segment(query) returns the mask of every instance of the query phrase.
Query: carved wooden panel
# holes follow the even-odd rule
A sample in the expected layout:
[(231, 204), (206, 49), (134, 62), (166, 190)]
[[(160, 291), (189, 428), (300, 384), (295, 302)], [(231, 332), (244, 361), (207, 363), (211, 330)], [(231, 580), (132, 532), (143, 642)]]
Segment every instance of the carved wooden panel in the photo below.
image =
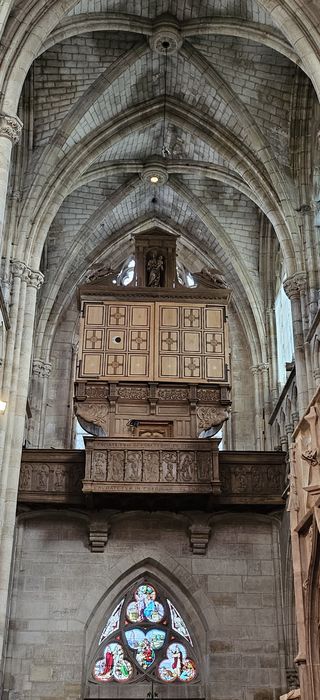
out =
[[(82, 492), (120, 494), (120, 505), (122, 509), (124, 494), (147, 493), (158, 494), (165, 493), (214, 494), (219, 504), (239, 504), (243, 503), (281, 505), (285, 481), (285, 453), (268, 452), (218, 452), (216, 441), (163, 438), (158, 440), (153, 437), (149, 439), (88, 439), (85, 452), (80, 450), (23, 450), (18, 498), (21, 503), (38, 503), (81, 504), (85, 510)], [(307, 535), (306, 540), (310, 559), (310, 539)], [(309, 524), (303, 519), (303, 528), (308, 530)], [(180, 507), (177, 499), (175, 507)]]
[(100, 379), (153, 379), (153, 347), (154, 325), (154, 304), (146, 302), (140, 303), (120, 303), (106, 301), (98, 303), (85, 303), (81, 335), (79, 377), (87, 378), (94, 377)]
[(224, 307), (211, 304), (197, 303), (153, 302), (116, 302), (102, 301), (95, 303), (85, 302), (81, 333), (79, 378), (92, 378), (103, 379), (167, 381), (195, 383), (208, 382), (215, 383), (228, 382), (227, 368), (228, 362), (227, 332)]
[(86, 440), (86, 467), (83, 492), (127, 492), (192, 493), (220, 493), (220, 486), (218, 464), (218, 446), (217, 441), (203, 441), (167, 439), (163, 437), (159, 439), (127, 439), (121, 441), (121, 450), (117, 449), (119, 442), (110, 438), (91, 440)]
[(227, 381), (227, 362), (228, 364), (226, 333), (226, 323), (224, 317), (224, 308), (208, 304), (177, 304), (156, 302), (155, 325), (155, 346), (158, 350), (155, 360), (155, 380), (161, 380), (188, 381), (193, 383), (205, 381), (216, 382), (222, 382)]

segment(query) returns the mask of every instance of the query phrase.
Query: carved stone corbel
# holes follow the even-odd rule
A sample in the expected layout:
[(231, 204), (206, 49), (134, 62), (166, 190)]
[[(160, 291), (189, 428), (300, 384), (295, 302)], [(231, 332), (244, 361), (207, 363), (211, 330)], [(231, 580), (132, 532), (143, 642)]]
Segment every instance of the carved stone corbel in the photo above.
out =
[(103, 553), (107, 544), (111, 528), (110, 523), (106, 519), (105, 513), (101, 512), (102, 513), (95, 514), (92, 519), (89, 526), (89, 544), (92, 552), (99, 553)]
[(211, 527), (203, 523), (195, 523), (190, 525), (188, 529), (189, 533), (190, 546), (193, 554), (198, 555), (205, 555), (207, 552), (207, 548), (209, 541), (211, 533)]
[(109, 406), (106, 401), (102, 403), (94, 402), (83, 402), (75, 404), (75, 411), (77, 416), (81, 418), (88, 423), (91, 423), (102, 428), (108, 435), (109, 423)]

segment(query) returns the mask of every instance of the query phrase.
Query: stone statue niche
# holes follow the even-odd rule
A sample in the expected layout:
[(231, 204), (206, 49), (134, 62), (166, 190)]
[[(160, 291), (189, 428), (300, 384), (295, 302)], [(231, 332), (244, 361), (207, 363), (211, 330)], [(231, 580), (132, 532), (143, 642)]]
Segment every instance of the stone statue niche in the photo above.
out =
[(134, 286), (151, 289), (162, 288), (174, 288), (179, 286), (176, 269), (176, 236), (155, 229), (151, 232), (139, 234), (135, 236), (135, 258), (136, 262)]
[(165, 260), (164, 256), (160, 250), (153, 249), (148, 251), (146, 257), (146, 266), (145, 277), (147, 282), (147, 286), (155, 288), (162, 287), (164, 286), (165, 274)]

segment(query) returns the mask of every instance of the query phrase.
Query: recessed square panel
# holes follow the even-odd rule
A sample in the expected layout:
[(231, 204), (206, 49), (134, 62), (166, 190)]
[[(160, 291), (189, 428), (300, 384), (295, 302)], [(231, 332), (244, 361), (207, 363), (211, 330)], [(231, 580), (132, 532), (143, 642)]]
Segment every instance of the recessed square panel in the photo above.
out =
[(223, 327), (223, 311), (221, 307), (206, 307), (205, 310), (205, 328), (221, 330)]
[(172, 355), (173, 356), (166, 355), (160, 357), (160, 377), (170, 377), (175, 378), (179, 377), (179, 357)]
[(149, 332), (142, 330), (132, 330), (130, 333), (130, 345), (128, 349), (136, 351), (145, 351), (149, 349)]
[(85, 316), (86, 325), (102, 325), (104, 320), (104, 304), (87, 304), (86, 307), (86, 318)]
[(206, 378), (216, 380), (221, 379), (219, 380), (225, 379), (224, 364), (224, 357), (208, 357), (205, 358), (206, 364)]
[(182, 331), (183, 345), (183, 352), (192, 353), (196, 353), (201, 351), (201, 332)]
[(179, 309), (174, 307), (166, 306), (161, 306), (160, 309), (160, 325), (164, 327), (168, 327), (177, 328), (179, 327)]
[(122, 305), (109, 305), (108, 324), (110, 326), (125, 326), (127, 322), (127, 307)]
[(117, 351), (125, 350), (126, 342), (126, 331), (122, 330), (114, 329), (109, 329), (107, 337), (107, 349), (110, 350)]
[(85, 333), (85, 343), (84, 348), (87, 350), (98, 350), (102, 349), (103, 345), (103, 329), (88, 329)]
[(201, 309), (193, 307), (182, 308), (183, 316), (183, 325), (188, 328), (201, 328)]
[(148, 328), (150, 324), (150, 307), (145, 305), (139, 304), (131, 307), (130, 312), (130, 326), (138, 326)]
[(205, 332), (205, 352), (209, 354), (222, 354), (224, 350), (223, 343), (223, 336), (221, 333)]
[(161, 331), (160, 338), (160, 352), (177, 352), (179, 349), (179, 336), (178, 332), (174, 331)]
[(142, 354), (138, 355), (134, 354), (130, 354), (129, 359), (129, 363), (128, 376), (133, 377), (137, 376), (141, 377), (147, 377), (148, 375), (149, 358), (148, 355), (144, 355)]
[(123, 376), (125, 372), (125, 355), (110, 355), (112, 354), (106, 356), (106, 376)]
[(102, 372), (102, 365), (103, 355), (94, 353), (83, 353), (82, 370), (82, 375), (85, 376), (100, 375)]
[(183, 358), (184, 378), (201, 378), (201, 357), (197, 356), (186, 356)]

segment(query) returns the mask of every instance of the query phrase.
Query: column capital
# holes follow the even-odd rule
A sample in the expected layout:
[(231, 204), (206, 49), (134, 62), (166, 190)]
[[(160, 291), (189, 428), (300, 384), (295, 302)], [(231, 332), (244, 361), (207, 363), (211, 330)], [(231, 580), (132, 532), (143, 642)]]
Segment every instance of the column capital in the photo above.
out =
[(27, 268), (24, 262), (17, 260), (14, 259), (11, 264), (11, 269), (13, 277), (18, 277), (22, 278), (26, 272)]
[(283, 284), (284, 291), (290, 300), (295, 299), (300, 299), (300, 293), (305, 289), (306, 285), (306, 273), (302, 272), (299, 272), (286, 279)]
[(267, 372), (269, 369), (269, 363), (265, 362), (266, 363), (261, 363), (250, 367), (251, 370), (254, 375), (259, 374), (263, 372)]
[(9, 139), (14, 145), (19, 142), (22, 130), (23, 125), (20, 119), (16, 116), (11, 116), (4, 113), (0, 113), (0, 137), (4, 137)]
[(33, 287), (38, 290), (42, 285), (44, 280), (44, 278), (43, 274), (39, 271), (37, 271), (29, 270), (28, 285), (29, 286)]
[(35, 358), (33, 361), (32, 370), (33, 375), (36, 375), (42, 377), (49, 377), (50, 373), (51, 373), (52, 365), (51, 363), (46, 362), (39, 358)]

